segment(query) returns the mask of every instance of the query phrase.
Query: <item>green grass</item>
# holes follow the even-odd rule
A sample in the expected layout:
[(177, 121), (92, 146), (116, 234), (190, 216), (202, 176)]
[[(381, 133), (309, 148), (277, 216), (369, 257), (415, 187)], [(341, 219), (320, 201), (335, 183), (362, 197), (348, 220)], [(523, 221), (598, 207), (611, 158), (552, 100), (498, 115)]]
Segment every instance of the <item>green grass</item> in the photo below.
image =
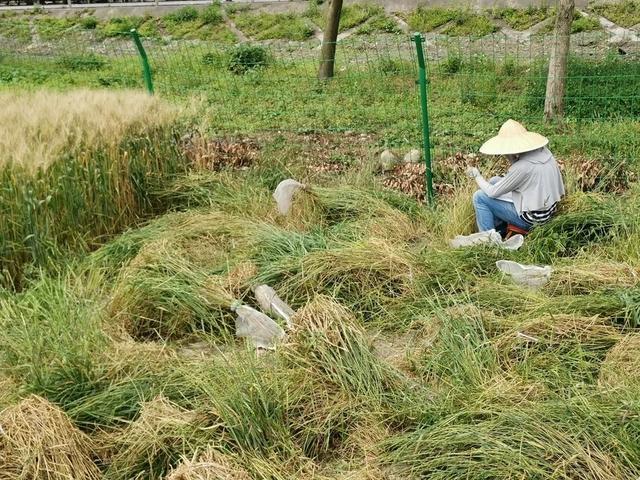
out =
[(453, 23), (444, 29), (442, 33), (453, 36), (470, 36), (479, 37), (494, 33), (498, 30), (497, 26), (493, 24), (491, 20), (488, 16), (474, 13), (467, 11), (458, 11), (453, 20)]
[(8, 39), (16, 40), (22, 42), (29, 42), (31, 39), (31, 30), (29, 21), (23, 18), (17, 19), (13, 17), (4, 17), (0, 19), (0, 35)]
[(149, 23), (152, 25), (152, 29), (149, 33), (145, 32), (144, 28), (146, 24), (141, 27), (141, 33), (156, 37), (161, 36), (169, 36), (173, 38), (178, 38), (204, 40), (226, 44), (232, 44), (237, 40), (234, 34), (225, 26), (221, 11), (219, 5), (212, 5), (200, 11), (192, 7), (185, 7)]
[(603, 30), (598, 20), (592, 16), (588, 17), (581, 16), (573, 20), (571, 33), (589, 32)]
[(99, 24), (96, 30), (99, 35), (107, 38), (112, 37), (116, 37), (126, 35), (134, 28), (138, 29), (145, 23), (145, 19), (142, 17), (128, 16), (130, 17), (112, 17), (106, 22)]
[(294, 14), (279, 14), (242, 12), (232, 16), (237, 27), (247, 35), (256, 40), (279, 39), (283, 39), (297, 41), (303, 41), (309, 39), (313, 34), (313, 29), (307, 20)]
[(434, 8), (428, 8), (419, 7), (419, 8), (411, 12), (407, 15), (406, 20), (412, 30), (422, 32), (430, 32), (441, 26), (453, 20), (457, 17), (458, 12), (452, 9)]
[(640, 2), (632, 0), (622, 0), (624, 1), (613, 3), (604, 3), (592, 6), (591, 10), (596, 13), (621, 26), (626, 28), (631, 27), (640, 23)]
[(360, 35), (369, 35), (377, 33), (394, 33), (398, 34), (402, 31), (395, 20), (383, 14), (372, 17), (368, 20), (357, 29), (356, 33)]
[(62, 18), (45, 17), (43, 18), (37, 18), (34, 22), (38, 33), (43, 40), (49, 41), (62, 39), (64, 37), (70, 35), (72, 31), (77, 30), (77, 19), (68, 17)]
[(457, 9), (431, 8), (420, 7), (404, 17), (412, 31), (426, 32), (430, 32), (443, 26), (448, 25), (442, 31), (442, 33), (453, 36), (465, 36), (480, 37), (497, 31), (499, 29), (492, 22), (490, 17), (484, 14), (475, 13), (469, 10)]
[(534, 7), (532, 6), (526, 9), (506, 8), (496, 8), (491, 11), (494, 18), (502, 19), (507, 25), (515, 30), (523, 31), (550, 17), (550, 10), (546, 7)]
[[(353, 4), (343, 6), (340, 19), (339, 32), (343, 32), (367, 23), (369, 20), (381, 22), (384, 17), (384, 9), (377, 5), (365, 3), (361, 4)], [(326, 8), (319, 8), (316, 6), (309, 9), (307, 15), (322, 29), (324, 28), (326, 12)]]
[[(584, 32), (590, 32), (601, 31), (602, 28), (598, 20), (592, 16), (584, 17), (579, 12), (575, 12), (571, 30), (572, 34)], [(537, 32), (540, 34), (547, 34), (553, 32), (555, 27), (554, 22), (551, 22)]]

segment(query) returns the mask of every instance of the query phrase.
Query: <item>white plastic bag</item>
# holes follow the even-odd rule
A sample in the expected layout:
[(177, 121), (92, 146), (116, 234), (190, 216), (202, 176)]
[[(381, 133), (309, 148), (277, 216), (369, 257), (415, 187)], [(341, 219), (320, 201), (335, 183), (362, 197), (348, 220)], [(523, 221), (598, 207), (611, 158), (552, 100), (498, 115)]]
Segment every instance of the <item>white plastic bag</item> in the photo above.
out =
[(278, 210), (281, 215), (287, 215), (291, 208), (293, 196), (297, 190), (305, 188), (305, 185), (298, 182), (292, 179), (287, 179), (280, 182), (277, 186), (273, 194), (273, 197), (277, 204)]
[(247, 338), (256, 348), (269, 349), (274, 349), (278, 342), (284, 338), (285, 334), (284, 330), (274, 321), (266, 315), (246, 305), (232, 307), (237, 315), (236, 322), (236, 336), (242, 338)]
[(285, 321), (288, 329), (293, 328), (292, 317), (295, 312), (289, 305), (284, 302), (270, 286), (266, 285), (259, 285), (254, 291), (255, 297), (262, 310), (267, 313), (273, 313)]
[(450, 242), (451, 247), (456, 248), (466, 247), (476, 245), (487, 243), (501, 243), (502, 241), (499, 233), (494, 229), (491, 230), (480, 232), (464, 236), (462, 235), (458, 235), (452, 240)]
[(532, 288), (539, 288), (546, 284), (549, 280), (552, 272), (551, 266), (547, 266), (523, 265), (513, 261), (505, 260), (500, 260), (496, 262), (497, 269), (510, 276), (516, 284)]
[(524, 244), (524, 237), (518, 234), (511, 237), (507, 240), (503, 242), (501, 235), (494, 229), (488, 231), (480, 232), (464, 236), (460, 234), (450, 241), (450, 246), (453, 248), (459, 248), (490, 243), (509, 250), (517, 250)]

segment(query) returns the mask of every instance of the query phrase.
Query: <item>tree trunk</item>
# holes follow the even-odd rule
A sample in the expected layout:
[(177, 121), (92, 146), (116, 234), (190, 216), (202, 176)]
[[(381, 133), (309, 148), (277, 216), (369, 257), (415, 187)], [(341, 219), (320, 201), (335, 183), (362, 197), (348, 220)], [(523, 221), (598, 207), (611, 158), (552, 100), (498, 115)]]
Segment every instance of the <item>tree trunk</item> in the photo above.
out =
[(326, 24), (323, 35), (323, 39), (318, 77), (322, 79), (332, 78), (334, 74), (334, 69), (336, 46), (341, 12), (343, 0), (331, 0), (328, 9)]
[(555, 26), (555, 31), (549, 66), (545, 100), (544, 113), (546, 121), (557, 120), (561, 120), (564, 112), (564, 98), (566, 87), (567, 66), (570, 44), (570, 35), (574, 12), (575, 0), (559, 0), (558, 11)]

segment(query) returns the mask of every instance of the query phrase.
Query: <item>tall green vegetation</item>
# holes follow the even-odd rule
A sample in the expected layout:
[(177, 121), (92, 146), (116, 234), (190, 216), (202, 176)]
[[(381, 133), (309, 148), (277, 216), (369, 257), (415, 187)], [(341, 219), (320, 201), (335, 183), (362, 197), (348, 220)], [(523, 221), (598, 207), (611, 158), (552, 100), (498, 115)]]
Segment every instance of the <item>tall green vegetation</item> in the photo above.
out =
[(0, 249), (2, 268), (2, 284), (6, 287), (20, 288), (26, 269), (54, 268), (56, 256), (84, 252), (101, 244), (108, 236), (121, 231), (155, 210), (147, 192), (168, 177), (184, 170), (185, 165), (175, 144), (176, 129), (173, 124), (172, 109), (142, 94), (81, 91), (69, 94), (41, 93), (36, 94), (4, 95), (0, 112), (3, 127), (1, 151), (2, 161), (0, 171), (2, 214)]

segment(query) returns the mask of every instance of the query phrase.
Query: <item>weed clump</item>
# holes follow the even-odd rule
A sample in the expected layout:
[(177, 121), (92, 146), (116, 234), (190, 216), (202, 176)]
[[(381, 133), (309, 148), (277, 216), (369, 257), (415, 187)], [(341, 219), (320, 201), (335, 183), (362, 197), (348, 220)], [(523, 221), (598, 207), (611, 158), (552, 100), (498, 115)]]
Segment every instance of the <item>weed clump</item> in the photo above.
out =
[(268, 65), (269, 61), (268, 53), (263, 47), (255, 45), (240, 45), (230, 51), (227, 68), (231, 72), (235, 74), (241, 75), (253, 70), (262, 68)]
[(67, 56), (61, 57), (58, 61), (58, 63), (62, 68), (74, 71), (81, 71), (100, 70), (106, 63), (105, 59), (95, 54), (86, 54), (88, 55)]
[(166, 21), (174, 23), (181, 23), (193, 21), (198, 19), (198, 12), (196, 8), (191, 6), (187, 6), (177, 10), (165, 16)]

